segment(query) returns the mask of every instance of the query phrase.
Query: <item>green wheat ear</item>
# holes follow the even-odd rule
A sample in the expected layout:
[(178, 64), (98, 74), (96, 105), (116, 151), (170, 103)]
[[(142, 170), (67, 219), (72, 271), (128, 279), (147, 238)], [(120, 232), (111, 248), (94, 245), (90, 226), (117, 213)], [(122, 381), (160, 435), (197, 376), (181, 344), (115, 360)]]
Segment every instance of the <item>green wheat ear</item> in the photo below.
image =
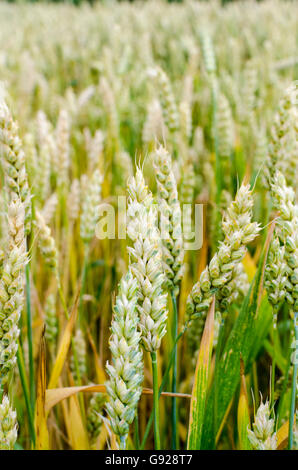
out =
[(158, 67), (149, 70), (148, 74), (156, 81), (158, 89), (159, 97), (163, 113), (164, 120), (170, 131), (173, 132), (177, 131), (179, 127), (179, 116), (177, 108), (170, 81), (167, 75), (160, 67)]
[(3, 157), (3, 163), (5, 175), (5, 181), (12, 199), (19, 195), (24, 206), (25, 212), (24, 220), (25, 226), (25, 235), (29, 235), (31, 228), (32, 215), (31, 204), (31, 196), (29, 187), (25, 162), (25, 156), (20, 138), (18, 134), (18, 124), (14, 121), (8, 108), (4, 102), (0, 102), (0, 150)]
[(87, 350), (85, 338), (82, 330), (79, 327), (74, 334), (72, 347), (74, 348), (76, 357), (71, 356), (70, 367), (75, 381), (78, 381), (78, 375), (76, 369), (75, 357), (77, 362), (78, 370), (81, 379), (85, 378), (87, 374)]
[(128, 252), (130, 256), (130, 268), (138, 283), (138, 309), (140, 317), (140, 326), (142, 334), (142, 342), (145, 349), (150, 352), (156, 351), (160, 346), (162, 337), (166, 334), (167, 310), (167, 295), (163, 289), (165, 279), (162, 262), (162, 255), (160, 235), (158, 228), (157, 210), (153, 202), (153, 198), (146, 185), (141, 169), (138, 167), (135, 177), (130, 178), (128, 182), (128, 191), (129, 195), (127, 215), (127, 233), (132, 245), (128, 247)]
[(167, 288), (177, 296), (179, 292), (179, 287), (184, 271), (184, 255), (181, 210), (178, 195), (177, 185), (172, 166), (172, 160), (170, 155), (164, 147), (160, 146), (154, 153), (154, 167), (157, 185), (158, 195), (158, 201), (160, 212), (161, 222), (160, 220), (161, 233), (165, 229), (166, 236), (162, 233), (163, 266), (165, 271), (166, 281)]
[(274, 419), (270, 419), (270, 412), (269, 401), (264, 402), (266, 403), (261, 403), (257, 411), (253, 425), (253, 430), (247, 429), (249, 440), (254, 450), (277, 450), (277, 437), (274, 431), (275, 424)]
[(20, 318), (21, 312), (24, 306), (24, 271), (27, 260), (27, 256), (25, 247), (24, 228), (24, 206), (18, 198), (9, 204), (8, 211), (8, 225), (9, 229), (8, 248), (3, 267), (0, 283), (0, 329), (1, 333), (0, 346), (0, 377), (3, 384), (9, 380), (9, 374), (14, 368), (16, 364), (16, 356), (18, 348), (18, 340), (20, 332), (18, 323)]
[(102, 175), (98, 169), (96, 169), (91, 176), (91, 180), (85, 190), (82, 195), (82, 208), (80, 224), (80, 233), (82, 240), (86, 243), (90, 243), (95, 233), (96, 225), (99, 219), (99, 215), (98, 213), (101, 196)]
[(253, 201), (252, 193), (248, 186), (243, 184), (238, 191), (235, 199), (228, 208), (222, 223), (222, 229), (225, 237), (223, 242), (220, 243), (217, 253), (214, 255), (209, 264), (202, 273), (198, 282), (193, 286), (192, 290), (187, 299), (186, 314), (186, 325), (198, 318), (205, 318), (215, 290), (217, 300), (225, 307), (234, 299), (232, 294), (237, 286), (237, 282), (235, 283), (235, 277), (238, 267), (246, 253), (246, 245), (252, 241), (258, 235), (260, 228), (257, 222), (251, 222)]
[(297, 285), (298, 281), (298, 207), (295, 203), (295, 194), (293, 189), (289, 186), (287, 186), (285, 177), (279, 172), (277, 172), (274, 178), (271, 186), (271, 190), (274, 207), (279, 213), (279, 217), (277, 218), (278, 236), (284, 247), (279, 250), (284, 250), (284, 254), (280, 253), (277, 255), (282, 256), (283, 254), (286, 266), (284, 270), (288, 279), (284, 282), (285, 294), (285, 298), (289, 305), (290, 309), (296, 312), (298, 311)]
[(10, 405), (9, 398), (5, 395), (4, 395), (1, 402), (0, 407), (0, 450), (12, 450), (16, 441), (17, 437), (17, 421), (16, 412), (12, 409)]
[(138, 282), (129, 271), (120, 281), (116, 302), (113, 310), (114, 314), (111, 326), (111, 330), (112, 334), (109, 341), (109, 344), (112, 356), (112, 363), (107, 363), (106, 369), (110, 379), (106, 384), (108, 399), (106, 405), (106, 409), (109, 416), (112, 429), (115, 434), (119, 436), (120, 440), (120, 446), (125, 447), (125, 444), (129, 430), (130, 425), (134, 419), (138, 403), (142, 392), (143, 372), (143, 361), (142, 352), (140, 348), (140, 342), (141, 334), (138, 329), (139, 318), (137, 310), (138, 294)]
[(36, 224), (38, 231), (38, 245), (46, 266), (52, 271), (58, 279), (58, 254), (56, 244), (54, 239), (51, 233), (51, 229), (47, 225), (43, 216), (40, 212), (36, 211)]

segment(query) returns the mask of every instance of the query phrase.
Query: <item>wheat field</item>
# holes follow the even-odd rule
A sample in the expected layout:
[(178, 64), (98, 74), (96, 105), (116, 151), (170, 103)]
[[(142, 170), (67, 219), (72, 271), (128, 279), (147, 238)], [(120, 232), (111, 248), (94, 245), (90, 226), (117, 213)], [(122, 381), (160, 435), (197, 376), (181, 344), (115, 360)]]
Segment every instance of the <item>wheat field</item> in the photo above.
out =
[(0, 3), (0, 171), (1, 175), (0, 258), (0, 450), (82, 450), (205, 449), (222, 450), (271, 450), (298, 449), (298, 430), (296, 426), (298, 342), (298, 2), (276, 0), (233, 2), (222, 6), (219, 1), (170, 3), (160, 0), (144, 2), (83, 3), (78, 7), (64, 3)]

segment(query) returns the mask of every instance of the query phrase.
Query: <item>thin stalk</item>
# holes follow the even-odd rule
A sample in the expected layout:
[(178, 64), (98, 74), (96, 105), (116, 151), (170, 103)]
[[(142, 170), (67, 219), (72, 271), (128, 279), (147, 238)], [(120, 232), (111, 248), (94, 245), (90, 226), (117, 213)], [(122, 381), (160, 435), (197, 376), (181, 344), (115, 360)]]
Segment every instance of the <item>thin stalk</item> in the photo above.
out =
[[(79, 320), (79, 325), (83, 326), (83, 297), (85, 289), (87, 268), (89, 257), (89, 245), (85, 243), (84, 248), (84, 257), (82, 274), (81, 281), (81, 287), (79, 303), (79, 315), (78, 322)], [(82, 383), (79, 368), (76, 350), (75, 349), (75, 344), (72, 338), (72, 347), (77, 377), (76, 383), (80, 386)], [(82, 394), (80, 394), (79, 401), (81, 410), (84, 420), (86, 419), (84, 401)]]
[(219, 213), (219, 208), (222, 186), (222, 176), (221, 169), (220, 158), (218, 150), (217, 124), (217, 100), (216, 79), (214, 76), (211, 76), (211, 89), (212, 111), (212, 125), (214, 134), (213, 138), (214, 138), (215, 165), (216, 190), (216, 202), (218, 206), (217, 210)]
[(82, 324), (83, 306), (83, 297), (85, 292), (86, 278), (87, 270), (89, 255), (89, 245), (85, 243), (84, 250), (84, 257), (82, 273), (81, 282), (81, 288), (79, 304), (79, 323)]
[(68, 321), (69, 318), (69, 315), (65, 299), (61, 285), (60, 280), (58, 280), (58, 291), (60, 299), (64, 312)]
[[(78, 360), (77, 353), (75, 346), (74, 338), (71, 339), (72, 350), (76, 374), (76, 378), (75, 382), (77, 386), (81, 386), (82, 384), (81, 376), (79, 366)], [(83, 419), (86, 423), (86, 417), (84, 399), (83, 394), (79, 394), (79, 399), (80, 407)]]
[(69, 286), (69, 282), (70, 262), (70, 255), (72, 247), (73, 236), (73, 232), (74, 228), (73, 223), (69, 225), (68, 229), (67, 238), (67, 242), (66, 251), (63, 264), (64, 264), (63, 281), (62, 280), (63, 285), (63, 289), (65, 297), (67, 298)]
[(29, 363), (29, 375), (30, 393), (30, 397), (32, 413), (34, 413), (35, 401), (35, 388), (34, 365), (33, 342), (32, 323), (31, 300), (30, 275), (30, 266), (28, 262), (25, 267), (26, 290), (26, 294), (27, 326), (28, 349)]
[[(172, 397), (172, 412), (171, 416), (172, 420), (172, 448), (173, 450), (177, 449), (177, 401), (176, 397)], [(178, 334), (178, 319), (177, 300), (175, 295), (173, 291), (171, 291), (171, 295), (173, 310), (173, 335), (174, 341)], [(173, 369), (172, 382), (172, 393), (176, 393), (177, 389), (177, 342), (175, 342), (174, 349)]]
[(134, 421), (134, 442), (136, 450), (139, 450), (140, 446), (139, 426), (139, 424), (138, 414), (137, 412)]
[(152, 368), (153, 384), (153, 393), (154, 415), (154, 431), (155, 449), (159, 451), (161, 447), (160, 443), (159, 422), (159, 401), (158, 378), (157, 359), (157, 355), (156, 351), (152, 352), (151, 353)]
[(274, 406), (274, 402), (275, 384), (275, 383), (276, 361), (274, 353), (278, 346), (278, 334), (276, 322), (277, 314), (276, 310), (274, 308), (273, 317), (273, 354), (272, 363), (271, 384), (271, 398), (270, 402), (271, 408)]
[(288, 350), (287, 359), (286, 373), (284, 379), (281, 393), (279, 401), (276, 415), (277, 417), (277, 428), (279, 428), (279, 418), (281, 415), (284, 399), (287, 389), (289, 379), (289, 375), (291, 367), (291, 349), (289, 346)]
[(298, 312), (294, 312), (294, 322), (295, 344), (294, 362), (293, 371), (293, 377), (292, 381), (291, 400), (290, 408), (289, 427), (289, 450), (292, 450), (293, 446), (293, 433), (295, 414), (296, 397), (297, 389), (297, 376), (298, 362), (296, 356), (297, 351), (298, 333)]
[[(216, 188), (215, 199), (216, 207), (214, 208), (215, 226), (217, 227), (221, 227), (221, 219), (220, 206), (222, 187), (222, 173), (220, 157), (218, 150), (217, 122), (217, 88), (216, 78), (214, 74), (210, 74), (211, 86), (211, 93), (212, 115), (213, 143), (214, 150), (215, 156), (215, 176)], [(213, 250), (214, 248), (215, 240), (213, 238), (212, 243)], [(214, 234), (216, 235), (217, 230)]]
[(17, 360), (20, 377), (21, 382), (25, 400), (28, 417), (30, 437), (30, 439), (34, 446), (35, 446), (35, 437), (34, 420), (31, 405), (29, 393), (29, 389), (27, 381), (24, 361), (22, 351), (20, 344), (18, 344), (17, 356)]
[(225, 323), (224, 318), (222, 318), (219, 330), (218, 340), (215, 353), (215, 362), (214, 379), (215, 387), (214, 408), (214, 423), (216, 423), (217, 422), (219, 398), (219, 390), (218, 386), (219, 376), (218, 377), (219, 372), (219, 368), (221, 353), (224, 337), (224, 329)]
[(256, 410), (259, 406), (259, 389), (258, 380), (257, 369), (257, 365), (256, 361), (254, 361), (252, 366), (253, 382), (254, 398)]
[[(77, 355), (73, 336), (71, 340), (72, 349), (77, 377), (77, 385), (81, 385), (82, 384), (80, 374)], [(58, 277), (57, 281), (58, 285), (58, 291), (62, 305), (64, 312), (68, 321), (69, 315), (65, 299), (61, 285), (60, 279)], [(85, 413), (84, 402), (82, 394), (79, 394), (79, 398), (80, 406), (83, 418), (85, 419)]]
[(275, 358), (273, 356), (272, 364), (271, 379), (270, 396), (270, 407), (272, 408), (274, 405), (274, 401), (275, 385), (274, 387), (275, 382), (275, 378), (276, 362)]
[(120, 442), (119, 449), (122, 450), (126, 450), (126, 444), (127, 436), (120, 436)]
[[(184, 328), (182, 332), (178, 335), (175, 341), (173, 348), (171, 352), (170, 359), (164, 374), (163, 375), (163, 379), (161, 384), (159, 390), (158, 396), (160, 397), (162, 392), (163, 391), (168, 379), (169, 374), (171, 370), (174, 359), (175, 353), (175, 347), (178, 342), (183, 335), (186, 330), (186, 328)], [(148, 421), (140, 448), (140, 450), (144, 450), (145, 445), (151, 428), (152, 426), (154, 415), (154, 411), (151, 412), (151, 413)]]

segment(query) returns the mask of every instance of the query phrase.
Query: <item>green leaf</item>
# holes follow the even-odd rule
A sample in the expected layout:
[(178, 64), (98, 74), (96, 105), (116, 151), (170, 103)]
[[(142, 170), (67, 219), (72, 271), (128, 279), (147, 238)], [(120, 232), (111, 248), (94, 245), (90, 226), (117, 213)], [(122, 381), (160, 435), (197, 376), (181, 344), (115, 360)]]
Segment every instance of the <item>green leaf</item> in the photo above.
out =
[[(212, 449), (214, 448), (222, 430), (240, 379), (240, 356), (243, 360), (247, 371), (251, 365), (253, 359), (257, 354), (264, 340), (268, 333), (268, 329), (262, 329), (261, 333), (256, 330), (263, 315), (267, 316), (268, 312), (267, 308), (263, 307), (267, 301), (265, 296), (262, 300), (263, 292), (263, 284), (265, 265), (272, 233), (271, 229), (267, 238), (256, 274), (231, 332), (225, 346), (219, 363), (216, 384), (217, 393), (215, 389), (215, 383), (213, 383), (211, 392), (208, 398), (205, 415), (201, 448), (206, 449)], [(214, 417), (214, 406), (216, 406), (216, 417)], [(218, 396), (217, 403), (214, 402)]]

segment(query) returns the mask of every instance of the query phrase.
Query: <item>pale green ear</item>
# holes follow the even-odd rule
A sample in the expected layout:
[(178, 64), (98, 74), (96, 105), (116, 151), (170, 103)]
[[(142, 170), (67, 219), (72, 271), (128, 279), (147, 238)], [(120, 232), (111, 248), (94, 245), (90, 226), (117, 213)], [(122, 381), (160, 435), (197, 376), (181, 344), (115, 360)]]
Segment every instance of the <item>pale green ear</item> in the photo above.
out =
[(13, 450), (17, 439), (17, 416), (15, 411), (11, 407), (9, 399), (7, 395), (3, 395), (2, 400), (0, 404), (0, 450)]

